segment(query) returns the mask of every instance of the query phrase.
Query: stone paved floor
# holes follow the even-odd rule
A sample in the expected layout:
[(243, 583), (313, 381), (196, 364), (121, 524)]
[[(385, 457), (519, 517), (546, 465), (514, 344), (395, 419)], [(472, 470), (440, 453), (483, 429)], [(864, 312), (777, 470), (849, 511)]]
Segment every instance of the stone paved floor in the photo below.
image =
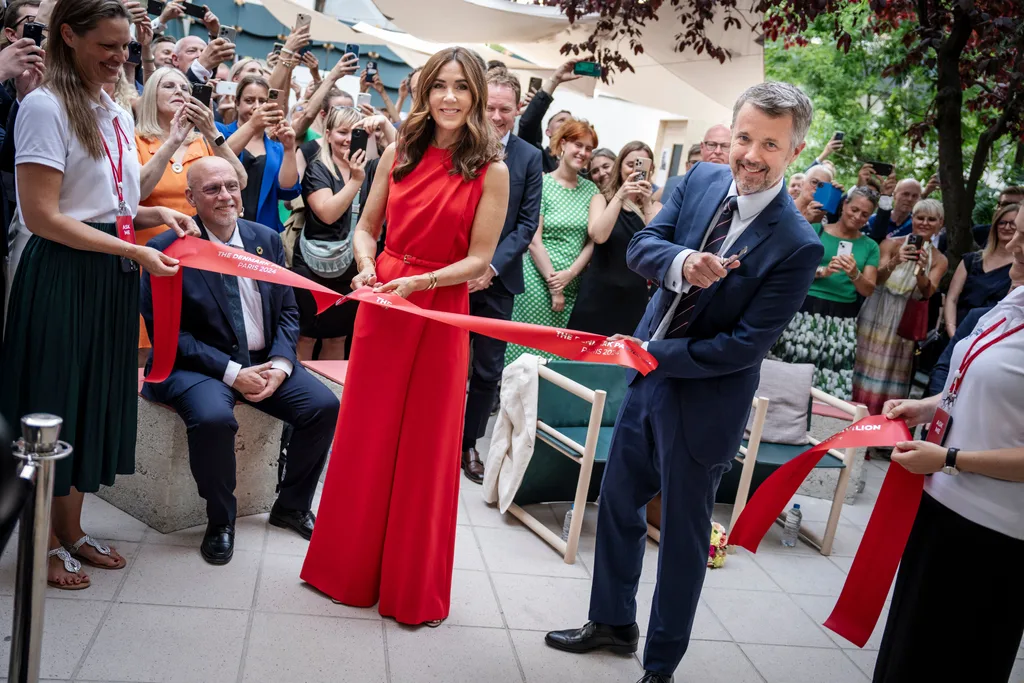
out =
[[(375, 611), (336, 606), (298, 581), (305, 541), (265, 524), (265, 515), (239, 520), (234, 560), (224, 568), (207, 565), (197, 553), (202, 528), (164, 536), (95, 497), (86, 497), (86, 528), (99, 539), (112, 540), (130, 560), (127, 569), (117, 572), (92, 571), (93, 587), (77, 593), (48, 590), (42, 676), (59, 681), (227, 682), (490, 683), (630, 683), (643, 673), (637, 658), (606, 655), (575, 657), (545, 648), (543, 631), (580, 624), (586, 619), (596, 511), (588, 507), (580, 561), (568, 566), (533, 533), (483, 503), (477, 486), (464, 481), (459, 511), (451, 617), (440, 629), (408, 628), (380, 618)], [(675, 680), (732, 683), (863, 683), (869, 680), (879, 641), (880, 628), (862, 651), (820, 626), (838, 596), (886, 466), (872, 461), (861, 502), (845, 507), (833, 557), (824, 558), (809, 547), (781, 548), (779, 527), (773, 528), (756, 557), (742, 550), (729, 558), (726, 568), (708, 572), (690, 647)], [(0, 660), (6, 668), (14, 582), (14, 553), (10, 547), (0, 560)], [(638, 599), (640, 627), (644, 633), (653, 595), (657, 546), (649, 542)], [(823, 528), (829, 505), (823, 501), (801, 498), (806, 525)], [(534, 514), (559, 531), (565, 506), (538, 506)], [(1012, 681), (1024, 682), (1023, 648)], [(730, 509), (719, 505), (715, 519), (727, 523)]]

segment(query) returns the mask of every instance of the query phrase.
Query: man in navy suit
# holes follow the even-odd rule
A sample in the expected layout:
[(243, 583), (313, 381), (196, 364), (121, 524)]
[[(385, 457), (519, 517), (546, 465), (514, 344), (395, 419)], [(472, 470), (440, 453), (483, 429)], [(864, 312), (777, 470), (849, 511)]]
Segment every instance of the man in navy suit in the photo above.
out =
[[(480, 278), (469, 283), (471, 315), (502, 320), (511, 320), (514, 296), (524, 291), (522, 258), (538, 228), (542, 186), (542, 164), (541, 151), (511, 133), (521, 95), (519, 80), (501, 69), (489, 73), (487, 111), (491, 122), (506, 151), (505, 161), (510, 173), (509, 203), (504, 226), (488, 272)], [(472, 337), (472, 374), (467, 400), (464, 429), (462, 466), (467, 478), (476, 483), (483, 483), (484, 467), (476, 447), (477, 438), (483, 436), (503, 371), (506, 342), (474, 333)]]
[[(186, 423), (192, 473), (207, 504), (208, 526), (200, 551), (210, 564), (225, 564), (232, 558), (236, 510), (234, 437), (238, 427), (232, 410), (239, 399), (293, 426), (294, 430), (279, 487), (279, 495), (270, 514), (270, 524), (294, 530), (309, 540), (315, 519), (309, 508), (333, 437), (339, 408), (338, 398), (296, 361), (299, 313), (291, 287), (187, 268), (183, 272), (181, 325), (174, 369), (162, 384), (145, 384), (143, 394), (147, 399), (172, 406)], [(234, 170), (225, 160), (214, 157), (196, 161), (189, 170), (186, 197), (197, 211), (196, 221), (205, 240), (240, 248), (284, 266), (284, 251), (278, 234), (270, 228), (238, 218), (242, 212), (241, 190)], [(148, 273), (142, 276), (141, 310), (151, 338), (153, 334), (152, 290)], [(177, 236), (171, 231), (150, 240), (149, 246), (164, 251)]]
[(589, 621), (583, 628), (549, 633), (545, 641), (552, 647), (578, 653), (602, 648), (623, 654), (637, 651), (636, 596), (645, 547), (647, 503), (661, 490), (662, 508), (658, 580), (647, 637), (642, 683), (667, 683), (686, 651), (706, 569), (713, 506), (719, 482), (738, 450), (759, 377), (760, 364), (801, 304), (823, 255), (823, 247), (784, 189), (783, 172), (802, 150), (812, 114), (811, 103), (799, 89), (786, 83), (765, 83), (748, 88), (734, 107), (729, 165), (698, 163), (687, 173), (661, 213), (633, 239), (626, 254), (630, 266), (637, 273), (661, 284), (633, 338), (658, 360), (658, 368), (644, 378), (633, 371), (614, 432), (600, 496), (598, 529)]

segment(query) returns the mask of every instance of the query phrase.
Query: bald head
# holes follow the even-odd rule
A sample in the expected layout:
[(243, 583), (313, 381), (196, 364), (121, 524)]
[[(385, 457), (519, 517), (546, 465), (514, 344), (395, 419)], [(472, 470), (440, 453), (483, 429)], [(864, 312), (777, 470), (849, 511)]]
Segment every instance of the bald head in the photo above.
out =
[(910, 215), (915, 205), (920, 201), (923, 191), (921, 184), (916, 180), (912, 178), (905, 178), (898, 183), (894, 192), (893, 205), (893, 213), (905, 216)]
[(728, 164), (729, 150), (731, 143), (731, 131), (729, 127), (720, 124), (711, 127), (707, 130), (701, 143), (701, 152), (702, 160), (706, 162), (724, 164)]
[(241, 186), (234, 169), (226, 160), (218, 157), (205, 157), (191, 162), (187, 175), (186, 199), (195, 208), (199, 218), (205, 226), (224, 242), (229, 241), (234, 231), (237, 220), (242, 214)]
[(187, 73), (193, 63), (202, 53), (206, 46), (206, 42), (202, 39), (196, 36), (186, 36), (176, 43), (171, 57), (172, 65), (184, 73)]

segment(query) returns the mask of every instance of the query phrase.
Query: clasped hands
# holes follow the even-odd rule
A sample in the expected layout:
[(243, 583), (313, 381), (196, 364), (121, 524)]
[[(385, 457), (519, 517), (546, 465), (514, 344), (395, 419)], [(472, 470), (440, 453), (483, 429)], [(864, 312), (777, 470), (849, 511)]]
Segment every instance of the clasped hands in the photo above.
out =
[(257, 403), (271, 396), (287, 378), (287, 374), (282, 370), (271, 367), (273, 362), (267, 362), (260, 365), (247, 367), (240, 370), (232, 386), (236, 390), (240, 392), (247, 401)]

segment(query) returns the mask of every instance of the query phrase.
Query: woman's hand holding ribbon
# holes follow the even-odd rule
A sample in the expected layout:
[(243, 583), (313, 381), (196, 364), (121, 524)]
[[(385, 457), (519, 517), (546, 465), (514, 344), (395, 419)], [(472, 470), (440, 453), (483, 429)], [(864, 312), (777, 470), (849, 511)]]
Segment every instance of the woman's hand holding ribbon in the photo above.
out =
[(932, 474), (940, 471), (945, 465), (947, 449), (940, 445), (924, 441), (903, 441), (896, 444), (891, 456), (892, 462), (897, 463), (910, 472), (916, 474)]

